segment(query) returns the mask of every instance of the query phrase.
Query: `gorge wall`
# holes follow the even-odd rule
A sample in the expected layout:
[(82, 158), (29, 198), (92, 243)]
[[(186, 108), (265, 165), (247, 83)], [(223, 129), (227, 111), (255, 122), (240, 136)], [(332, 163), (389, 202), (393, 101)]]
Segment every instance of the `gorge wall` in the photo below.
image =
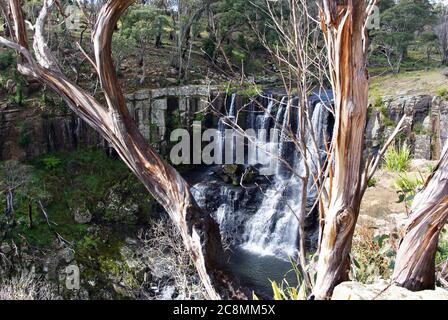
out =
[[(64, 150), (74, 150), (79, 146), (91, 146), (108, 149), (108, 143), (63, 105), (51, 105), (39, 106), (33, 102), (20, 106), (4, 102), (0, 107), (0, 160), (26, 160), (46, 153)], [(127, 107), (144, 135), (158, 151), (165, 155), (169, 152), (169, 134), (171, 129), (180, 127), (189, 129), (194, 120), (202, 120), (205, 127), (217, 128), (218, 118), (204, 111), (211, 107), (216, 111), (225, 113), (224, 108), (230, 102), (216, 87), (202, 86), (198, 85), (147, 90), (142, 90), (125, 95)], [(406, 96), (383, 97), (381, 103), (375, 102), (369, 109), (369, 117), (366, 126), (366, 149), (378, 149), (387, 138), (403, 115), (407, 115), (406, 126), (399, 138), (410, 145), (415, 158), (431, 160), (438, 159), (443, 145), (448, 137), (448, 102), (440, 98), (426, 95)], [(238, 96), (235, 103), (237, 110), (241, 109), (248, 99)]]
[(387, 139), (393, 131), (396, 125), (404, 115), (406, 116), (405, 127), (398, 137), (401, 143), (406, 143), (411, 147), (414, 158), (418, 159), (435, 160), (439, 159), (441, 151), (448, 137), (448, 102), (438, 97), (434, 97), (429, 95), (418, 95), (416, 96), (387, 96), (382, 98), (381, 102), (377, 102), (369, 108), (369, 116), (366, 128), (366, 147), (369, 149), (378, 149)]
[[(79, 146), (92, 146), (100, 148), (108, 148), (108, 143), (93, 130), (64, 106), (47, 104), (43, 106), (37, 102), (28, 101), (21, 106), (5, 102), (0, 105), (0, 160), (27, 160), (45, 153), (66, 150), (74, 150)], [(167, 140), (169, 140), (168, 129), (175, 127), (183, 127), (188, 128), (196, 116), (208, 106), (208, 102), (214, 88), (203, 86), (186, 86), (161, 89), (143, 90), (125, 95), (126, 102), (131, 115), (135, 120), (144, 136), (162, 153), (166, 152)]]

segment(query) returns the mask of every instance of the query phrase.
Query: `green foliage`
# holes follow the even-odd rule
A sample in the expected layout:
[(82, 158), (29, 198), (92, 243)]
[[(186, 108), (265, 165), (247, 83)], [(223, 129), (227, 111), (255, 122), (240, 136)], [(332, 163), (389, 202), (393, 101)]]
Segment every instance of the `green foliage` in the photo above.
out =
[(422, 30), (424, 26), (434, 21), (435, 17), (431, 3), (427, 0), (400, 0), (397, 4), (382, 12), (381, 16), (382, 24), (393, 32), (400, 32), (413, 33)]
[(20, 126), (19, 132), (18, 145), (22, 148), (26, 148), (31, 142), (31, 137), (28, 129), (25, 124), (24, 124)]
[(55, 156), (51, 155), (47, 156), (42, 159), (42, 162), (46, 170), (50, 170), (51, 171), (56, 169), (60, 166), (61, 162), (61, 160)]
[(395, 126), (395, 122), (391, 119), (389, 118), (387, 106), (384, 103), (381, 97), (379, 96), (377, 96), (374, 98), (373, 107), (379, 110), (380, 111), (382, 124), (387, 127), (391, 127)]
[(419, 135), (424, 134), (428, 134), (428, 129), (427, 131), (422, 123), (415, 123), (413, 126), (412, 130), (415, 134)]
[(133, 39), (142, 46), (148, 45), (149, 41), (164, 32), (165, 28), (170, 26), (171, 21), (169, 16), (165, 15), (163, 10), (158, 9), (152, 6), (142, 5), (133, 5), (122, 18), (122, 27), (120, 31), (125, 37)]
[[(396, 4), (388, 3), (384, 6), (385, 10), (381, 10), (381, 29), (369, 32), (372, 39), (372, 48), (373, 58), (376, 59), (378, 55), (385, 55), (388, 60), (381, 63), (388, 66), (395, 73), (400, 72), (400, 66), (407, 57), (408, 49), (412, 44), (418, 44), (426, 46), (426, 55), (429, 51), (429, 47), (434, 47), (435, 41), (433, 34), (422, 32), (424, 26), (435, 22), (436, 17), (431, 3), (426, 0), (402, 0)], [(421, 32), (418, 41), (415, 37), (416, 32)]]
[(112, 47), (113, 51), (113, 56), (116, 62), (117, 69), (119, 70), (125, 57), (128, 57), (134, 53), (135, 53), (136, 42), (134, 38), (130, 38), (126, 36), (123, 33), (119, 32), (114, 34), (113, 39)]
[[(275, 281), (271, 281), (271, 285), (273, 293), (273, 300), (306, 300), (308, 295), (306, 285), (303, 274), (298, 264), (290, 258), (290, 261), (292, 268), (288, 273), (293, 273), (296, 279), (297, 285), (295, 286), (291, 285), (285, 277), (289, 274), (286, 274), (284, 279), (279, 283)], [(311, 275), (312, 268), (309, 264), (306, 268), (306, 272), (307, 272)], [(316, 262), (318, 258), (316, 254), (310, 258), (315, 262)], [(254, 293), (254, 299), (257, 300), (258, 299)]]
[(372, 187), (376, 186), (377, 182), (378, 184), (378, 179), (374, 177), (372, 177), (368, 182), (368, 187)]
[(358, 228), (358, 234), (355, 236), (352, 251), (351, 279), (363, 283), (372, 283), (379, 278), (385, 279), (389, 279), (393, 271), (395, 261), (396, 249), (395, 243), (397, 239), (396, 235), (391, 236), (387, 235), (377, 235), (376, 237), (371, 229), (363, 228)]
[(448, 261), (448, 238), (446, 237), (447, 229), (445, 228), (441, 233), (437, 251), (436, 254), (436, 265), (438, 265), (447, 261)]
[(386, 116), (382, 116), (382, 124), (383, 122), (384, 126), (389, 127), (394, 127), (396, 124), (393, 120)]
[(236, 93), (241, 96), (245, 98), (250, 98), (259, 95), (262, 90), (259, 86), (253, 83), (248, 82), (240, 83), (236, 84), (232, 82), (230, 82), (222, 86), (222, 91), (225, 91), (227, 95), (232, 95), (230, 94)]
[(446, 100), (448, 100), (448, 88), (444, 87), (443, 88), (439, 88), (436, 93), (438, 94), (436, 95), (443, 99)]
[(383, 100), (381, 96), (376, 96), (375, 98), (374, 96), (373, 106), (380, 109), (382, 114), (386, 113), (387, 111), (387, 110), (384, 104)]
[(396, 178), (395, 182), (395, 186), (399, 195), (399, 203), (404, 202), (407, 206), (411, 206), (418, 189), (424, 184), (424, 180), (422, 176), (413, 178), (405, 174), (400, 174), (398, 178)]
[[(7, 239), (11, 238), (17, 243), (26, 242), (33, 246), (42, 247), (48, 247), (54, 242), (55, 236), (48, 226), (36, 202), (41, 201), (44, 206), (55, 231), (70, 242), (74, 242), (77, 250), (86, 255), (99, 256), (95, 250), (116, 252), (119, 240), (108, 238), (104, 240), (105, 234), (100, 235), (90, 235), (91, 225), (76, 223), (73, 218), (73, 208), (83, 205), (91, 209), (92, 215), (103, 217), (104, 210), (97, 205), (106, 199), (112, 189), (119, 197), (119, 203), (138, 204), (137, 220), (144, 224), (149, 216), (153, 199), (149, 195), (143, 185), (133, 176), (122, 162), (108, 158), (103, 151), (78, 150), (74, 152), (67, 152), (45, 155), (32, 160), (29, 166), (16, 162), (0, 162), (0, 190), (4, 189), (6, 185), (17, 186), (14, 191), (15, 228), (5, 227), (12, 224), (4, 219), (5, 215), (0, 215), (0, 237)], [(31, 205), (33, 220), (33, 224), (30, 229), (29, 212), (29, 205)], [(0, 196), (0, 206), (5, 206), (5, 198)], [(115, 215), (119, 215), (123, 212), (117, 208)]]
[(411, 152), (410, 147), (405, 143), (400, 149), (395, 146), (389, 147), (384, 156), (384, 162), (386, 167), (389, 171), (398, 172), (403, 172), (407, 170), (409, 166), (411, 159)]
[(214, 57), (216, 49), (216, 45), (215, 45), (214, 41), (209, 38), (206, 38), (202, 40), (202, 47), (203, 51), (207, 54), (207, 56), (211, 58)]
[(14, 51), (13, 51), (9, 49), (2, 49), (4, 48), (0, 49), (0, 70), (6, 70), (12, 67), (14, 67), (13, 66), (15, 62), (15, 56)]

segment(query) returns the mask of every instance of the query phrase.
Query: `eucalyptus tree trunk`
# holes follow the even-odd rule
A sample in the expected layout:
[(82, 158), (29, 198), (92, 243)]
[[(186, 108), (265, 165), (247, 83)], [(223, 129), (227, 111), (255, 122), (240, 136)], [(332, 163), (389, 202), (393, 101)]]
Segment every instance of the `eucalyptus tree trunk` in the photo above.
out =
[(366, 13), (366, 2), (354, 0), (337, 1), (325, 0), (321, 9), (321, 25), (325, 38), (328, 53), (332, 86), (334, 94), (335, 114), (335, 128), (333, 139), (334, 175), (329, 187), (330, 193), (329, 205), (325, 213), (325, 221), (317, 268), (317, 278), (313, 293), (315, 299), (329, 299), (335, 286), (348, 278), (349, 258), (352, 243), (352, 239), (359, 212), (364, 182), (362, 178), (363, 165), (362, 156), (364, 141), (364, 132), (368, 102), (368, 75), (366, 65), (366, 56), (367, 40), (365, 31)]
[(224, 264), (225, 259), (218, 225), (209, 214), (200, 209), (190, 192), (188, 184), (175, 169), (165, 162), (152, 148), (140, 132), (128, 112), (123, 94), (118, 82), (111, 55), (111, 42), (115, 25), (122, 14), (135, 0), (110, 0), (104, 4), (99, 14), (92, 36), (95, 58), (88, 59), (97, 71), (107, 104), (101, 105), (93, 96), (71, 81), (63, 74), (45, 41), (44, 28), (49, 12), (55, 0), (44, 0), (43, 5), (34, 27), (34, 58), (29, 51), (24, 20), (19, 0), (10, 0), (10, 10), (13, 14), (15, 36), (13, 42), (0, 36), (0, 44), (15, 49), (24, 57), (17, 67), (20, 73), (37, 79), (49, 87), (62, 97), (70, 108), (82, 119), (101, 134), (115, 149), (125, 163), (145, 186), (154, 197), (165, 209), (182, 236), (183, 241), (193, 260), (209, 299), (229, 298), (244, 298), (245, 294), (233, 286), (233, 278), (226, 270)]
[(440, 162), (428, 179), (422, 191), (415, 197), (409, 218), (405, 228), (405, 234), (401, 241), (397, 254), (393, 276), (394, 282), (398, 285), (413, 291), (430, 289), (434, 289), (435, 285), (435, 257), (440, 233), (448, 218), (448, 142), (444, 149)]

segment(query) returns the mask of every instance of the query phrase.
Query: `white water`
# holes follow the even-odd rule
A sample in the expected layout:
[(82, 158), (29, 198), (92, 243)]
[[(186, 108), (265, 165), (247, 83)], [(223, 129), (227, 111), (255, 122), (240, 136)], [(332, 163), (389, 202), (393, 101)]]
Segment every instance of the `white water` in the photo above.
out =
[[(248, 240), (241, 246), (245, 249), (258, 254), (267, 255), (276, 255), (286, 259), (290, 256), (294, 256), (297, 252), (297, 247), (299, 224), (296, 214), (300, 212), (301, 203), (300, 196), (303, 185), (302, 180), (295, 175), (288, 174), (289, 178), (285, 178), (285, 174), (278, 174), (275, 177), (274, 184), (267, 190), (262, 203), (258, 211), (248, 222), (245, 229), (245, 234)], [(319, 148), (323, 145), (323, 123), (324, 109), (322, 105), (318, 104), (313, 112), (312, 121), (313, 128), (315, 129)], [(281, 139), (278, 149), (278, 155), (283, 156), (286, 140), (286, 136), (284, 132), (287, 125), (288, 112), (284, 112), (284, 116), (283, 126), (281, 132)], [(299, 174), (303, 171), (303, 162), (297, 153), (293, 158), (292, 168)], [(315, 152), (311, 151), (311, 157), (314, 163), (318, 160), (319, 155)], [(309, 194), (316, 193), (311, 183), (307, 186)], [(307, 136), (307, 144), (312, 151), (311, 138)], [(311, 170), (315, 171), (317, 166), (311, 165)], [(278, 115), (283, 112), (282, 108), (279, 108)]]

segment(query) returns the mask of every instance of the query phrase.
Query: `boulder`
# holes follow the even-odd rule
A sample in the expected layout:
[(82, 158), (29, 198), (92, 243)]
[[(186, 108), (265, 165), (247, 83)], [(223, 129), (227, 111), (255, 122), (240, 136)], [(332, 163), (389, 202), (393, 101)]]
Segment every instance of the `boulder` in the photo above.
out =
[(74, 210), (74, 220), (78, 223), (82, 224), (86, 224), (90, 222), (92, 218), (92, 215), (89, 209), (84, 206), (80, 206), (82, 207), (79, 207)]
[(416, 159), (420, 159), (431, 160), (431, 138), (429, 135), (425, 134), (420, 134), (422, 135), (415, 135), (414, 142), (414, 158)]
[(389, 286), (388, 282), (382, 280), (372, 284), (364, 284), (356, 282), (343, 282), (335, 288), (332, 298), (332, 300), (448, 300), (448, 291), (441, 288), (436, 288), (436, 290), (429, 290), (414, 292), (408, 290), (404, 288), (393, 285)]
[(448, 78), (448, 68), (444, 68), (441, 72), (442, 75)]

